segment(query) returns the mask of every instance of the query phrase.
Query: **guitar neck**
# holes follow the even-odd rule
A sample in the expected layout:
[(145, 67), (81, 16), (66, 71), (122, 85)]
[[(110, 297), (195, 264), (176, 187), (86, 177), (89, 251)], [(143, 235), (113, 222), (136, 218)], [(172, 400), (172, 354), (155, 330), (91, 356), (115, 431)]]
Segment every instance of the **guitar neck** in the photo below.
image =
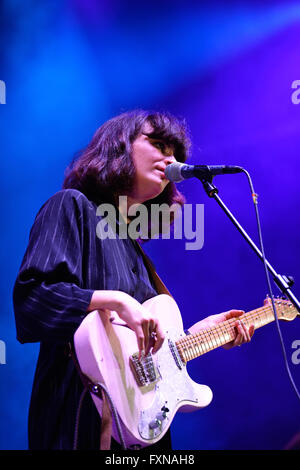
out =
[(235, 326), (237, 319), (241, 319), (247, 328), (254, 324), (255, 329), (259, 328), (274, 321), (275, 319), (272, 307), (267, 305), (254, 310), (253, 310), (238, 317), (229, 319), (222, 322), (213, 327), (201, 330), (197, 333), (188, 335), (176, 342), (178, 352), (183, 362), (187, 362), (227, 343), (233, 340), (236, 336), (236, 331)]

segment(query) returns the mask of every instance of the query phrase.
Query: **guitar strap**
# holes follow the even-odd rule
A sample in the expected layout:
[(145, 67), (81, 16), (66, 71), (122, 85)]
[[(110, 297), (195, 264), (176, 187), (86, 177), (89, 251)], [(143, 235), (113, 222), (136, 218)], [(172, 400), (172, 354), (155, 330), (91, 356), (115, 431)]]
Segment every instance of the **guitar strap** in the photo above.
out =
[(159, 295), (160, 294), (166, 294), (172, 297), (171, 293), (169, 291), (156, 272), (156, 271), (151, 261), (147, 255), (145, 253), (138, 242), (136, 240), (135, 244), (140, 252), (143, 258), (144, 262), (149, 274), (150, 279), (152, 278), (154, 284)]

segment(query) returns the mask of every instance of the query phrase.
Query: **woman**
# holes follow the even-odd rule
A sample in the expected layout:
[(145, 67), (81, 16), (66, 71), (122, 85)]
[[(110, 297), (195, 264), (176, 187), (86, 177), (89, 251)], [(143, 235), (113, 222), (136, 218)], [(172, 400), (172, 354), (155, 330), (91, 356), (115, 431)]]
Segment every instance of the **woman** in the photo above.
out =
[[(164, 335), (159, 322), (141, 304), (158, 293), (146, 267), (136, 241), (128, 237), (102, 238), (96, 235), (98, 221), (97, 210), (98, 204), (109, 203), (118, 209), (118, 228), (129, 222), (128, 211), (133, 205), (142, 203), (148, 207), (153, 203), (184, 204), (184, 199), (173, 184), (164, 177), (164, 168), (174, 161), (184, 162), (188, 156), (189, 142), (185, 126), (175, 118), (165, 113), (151, 113), (143, 111), (133, 111), (113, 118), (99, 128), (90, 143), (70, 167), (61, 190), (49, 199), (40, 210), (32, 227), (28, 246), (14, 288), (14, 305), (18, 340), (22, 343), (29, 342), (40, 342), (40, 351), (33, 386), (29, 415), (29, 449), (72, 449), (76, 422), (76, 413), (83, 387), (67, 347), (83, 318), (92, 310), (116, 311), (119, 315), (135, 333), (140, 354), (151, 349), (154, 354), (164, 342)], [(82, 404), (77, 442), (77, 449), (99, 449), (101, 420), (89, 394)], [(238, 317), (243, 311), (234, 310), (202, 320), (188, 329), (193, 333), (231, 317)], [(227, 347), (235, 346), (250, 340), (254, 327), (247, 330), (241, 322), (237, 321), (236, 338)], [(171, 449), (170, 432), (151, 449), (160, 450)], [(127, 196), (127, 207), (118, 207), (118, 196)], [(119, 449), (118, 444), (112, 439), (112, 449)]]

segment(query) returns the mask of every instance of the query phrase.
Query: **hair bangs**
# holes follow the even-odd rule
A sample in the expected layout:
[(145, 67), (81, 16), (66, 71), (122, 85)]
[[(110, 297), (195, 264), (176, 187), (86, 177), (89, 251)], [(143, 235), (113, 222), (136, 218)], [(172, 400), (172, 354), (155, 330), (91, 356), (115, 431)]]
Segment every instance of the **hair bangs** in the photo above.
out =
[(186, 124), (184, 120), (181, 121), (168, 113), (157, 113), (149, 114), (146, 120), (151, 126), (153, 130), (149, 132), (143, 131), (144, 134), (151, 138), (163, 140), (166, 144), (174, 147), (174, 156), (178, 162), (185, 162), (188, 157), (191, 141), (188, 134), (189, 134)]

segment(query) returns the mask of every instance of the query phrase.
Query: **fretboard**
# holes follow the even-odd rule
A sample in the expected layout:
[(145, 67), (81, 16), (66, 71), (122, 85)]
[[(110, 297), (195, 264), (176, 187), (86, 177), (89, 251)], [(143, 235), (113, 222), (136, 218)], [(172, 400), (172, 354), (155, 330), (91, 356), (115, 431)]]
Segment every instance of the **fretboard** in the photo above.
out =
[(176, 345), (180, 356), (183, 362), (187, 362), (227, 343), (233, 340), (236, 336), (236, 330), (235, 325), (238, 319), (241, 319), (247, 328), (254, 324), (255, 329), (259, 328), (275, 320), (272, 306), (266, 305), (237, 317), (222, 322), (211, 328), (200, 330), (199, 333), (187, 335), (176, 342)]

